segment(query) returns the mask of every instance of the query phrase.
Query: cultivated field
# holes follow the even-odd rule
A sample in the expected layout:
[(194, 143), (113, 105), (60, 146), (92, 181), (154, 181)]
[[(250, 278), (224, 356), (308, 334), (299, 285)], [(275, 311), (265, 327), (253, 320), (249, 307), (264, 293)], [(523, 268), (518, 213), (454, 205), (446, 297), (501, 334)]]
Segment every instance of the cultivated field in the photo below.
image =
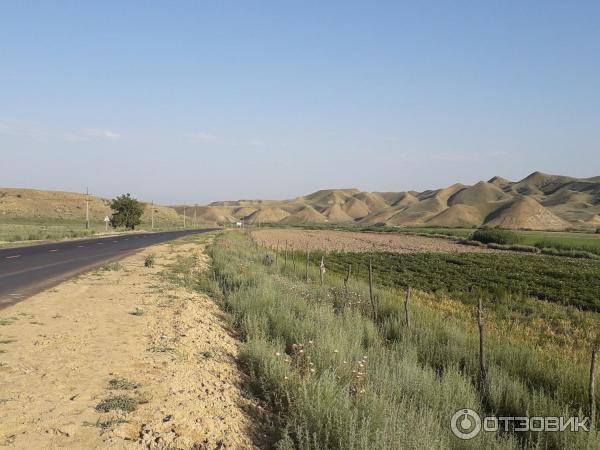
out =
[(270, 228), (252, 231), (252, 237), (263, 245), (274, 249), (279, 245), (280, 250), (283, 250), (287, 242), (288, 248), (304, 251), (351, 252), (384, 252), (407, 253), (430, 252), (471, 253), (491, 252), (490, 250), (480, 247), (467, 246), (448, 240), (430, 237), (401, 234), (366, 233), (324, 230), (275, 229)]

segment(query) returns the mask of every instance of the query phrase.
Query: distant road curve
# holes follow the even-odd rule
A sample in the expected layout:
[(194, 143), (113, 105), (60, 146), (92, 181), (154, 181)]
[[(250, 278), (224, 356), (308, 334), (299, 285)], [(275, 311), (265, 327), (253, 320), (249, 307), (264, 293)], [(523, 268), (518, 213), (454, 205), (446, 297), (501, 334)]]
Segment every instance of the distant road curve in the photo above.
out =
[(189, 235), (202, 233), (217, 230), (213, 228), (207, 229), (151, 233), (125, 234), (109, 237), (61, 242), (8, 249), (0, 249), (0, 309), (23, 300), (33, 294), (92, 268), (129, 255), (140, 249)]

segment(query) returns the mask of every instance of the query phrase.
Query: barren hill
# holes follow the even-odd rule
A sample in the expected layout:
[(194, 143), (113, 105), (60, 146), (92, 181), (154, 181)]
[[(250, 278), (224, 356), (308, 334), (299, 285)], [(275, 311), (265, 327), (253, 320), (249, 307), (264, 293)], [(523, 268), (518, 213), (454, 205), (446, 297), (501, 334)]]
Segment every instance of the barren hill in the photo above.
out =
[(511, 197), (493, 184), (482, 181), (472, 186), (462, 189), (448, 199), (448, 204), (452, 205), (456, 204), (475, 205), (485, 202), (491, 202), (505, 200)]
[(327, 217), (320, 213), (309, 204), (299, 211), (289, 216), (282, 220), (282, 223), (324, 223), (328, 221)]
[(261, 222), (304, 223), (339, 223), (384, 224), (396, 226), (429, 226), (452, 227), (500, 226), (511, 228), (558, 229), (573, 227), (591, 228), (600, 222), (600, 177), (581, 179), (535, 172), (519, 181), (513, 182), (499, 176), (468, 186), (458, 183), (445, 188), (421, 191), (393, 192), (364, 192), (357, 189), (329, 189), (288, 200), (248, 200), (216, 202), (209, 207), (231, 208), (230, 215), (240, 219), (246, 211), (250, 220), (263, 210)]
[(267, 207), (269, 208), (259, 209), (250, 215), (244, 218), (249, 223), (268, 223), (279, 222), (284, 219), (290, 215), (287, 211), (277, 207)]
[(523, 196), (515, 199), (510, 203), (491, 214), (486, 220), (486, 224), (490, 226), (497, 226), (503, 228), (514, 228), (547, 229), (560, 230), (568, 227), (568, 223), (545, 208), (534, 199), (530, 197)]
[(353, 198), (343, 204), (342, 207), (345, 213), (355, 219), (359, 219), (365, 217), (370, 214), (370, 210), (368, 207), (363, 201), (356, 198)]
[(338, 223), (353, 222), (354, 218), (347, 214), (342, 208), (341, 204), (335, 204), (323, 211), (323, 214), (329, 222)]

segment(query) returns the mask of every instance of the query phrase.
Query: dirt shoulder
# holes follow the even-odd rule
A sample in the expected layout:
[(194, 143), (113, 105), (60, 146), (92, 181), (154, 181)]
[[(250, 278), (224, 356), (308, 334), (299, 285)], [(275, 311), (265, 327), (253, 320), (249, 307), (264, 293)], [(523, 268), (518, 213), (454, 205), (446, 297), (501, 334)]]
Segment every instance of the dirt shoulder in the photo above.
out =
[(265, 229), (252, 231), (252, 237), (263, 245), (274, 248), (279, 244), (281, 250), (287, 243), (290, 248), (302, 250), (315, 250), (359, 252), (385, 251), (403, 253), (428, 252), (456, 252), (460, 253), (481, 252), (494, 252), (486, 248), (462, 245), (450, 240), (437, 238), (399, 234), (368, 233), (324, 230), (276, 229)]
[[(243, 395), (244, 376), (236, 365), (238, 344), (219, 308), (211, 299), (165, 280), (160, 273), (184, 257), (195, 262), (192, 270), (202, 270), (207, 261), (201, 244), (160, 244), (99, 270), (85, 274), (3, 310), (0, 316), (0, 445), (15, 448), (214, 448), (252, 449), (262, 439), (253, 419), (258, 412), (257, 406)], [(156, 255), (154, 268), (144, 268), (145, 255)]]

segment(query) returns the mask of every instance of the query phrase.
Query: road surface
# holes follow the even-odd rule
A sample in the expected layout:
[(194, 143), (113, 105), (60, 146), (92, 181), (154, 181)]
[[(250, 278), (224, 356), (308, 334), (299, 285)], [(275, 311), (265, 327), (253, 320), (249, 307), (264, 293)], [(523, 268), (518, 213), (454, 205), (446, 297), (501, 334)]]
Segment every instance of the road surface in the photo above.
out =
[(102, 238), (69, 241), (8, 249), (0, 249), (0, 309), (20, 301), (30, 295), (67, 279), (92, 268), (126, 256), (142, 248), (192, 234), (208, 232), (215, 229), (205, 229), (201, 230), (186, 230), (169, 232), (126, 234)]

